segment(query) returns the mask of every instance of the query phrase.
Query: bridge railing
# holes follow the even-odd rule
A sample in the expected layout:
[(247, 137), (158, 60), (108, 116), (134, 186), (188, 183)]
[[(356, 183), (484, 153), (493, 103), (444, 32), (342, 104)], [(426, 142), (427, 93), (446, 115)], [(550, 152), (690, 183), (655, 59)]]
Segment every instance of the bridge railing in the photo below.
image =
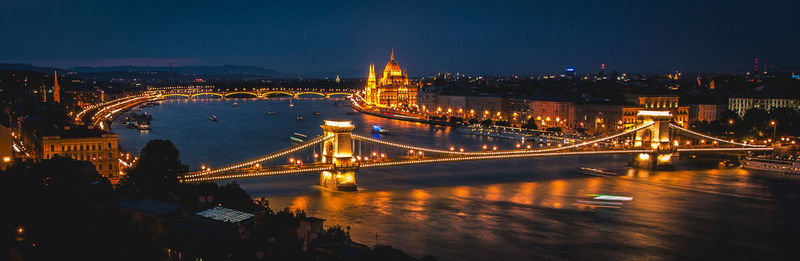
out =
[(708, 139), (722, 143), (725, 143), (739, 146), (756, 148), (760, 148), (767, 147), (764, 145), (755, 145), (743, 143), (741, 143), (729, 140), (725, 140), (704, 134), (690, 130), (674, 124), (670, 123), (670, 128), (690, 134), (696, 136)]
[(187, 173), (183, 178), (195, 178), (195, 177), (211, 175), (230, 171), (236, 169), (247, 167), (259, 163), (267, 161), (287, 155), (313, 146), (331, 138), (333, 138), (333, 135), (328, 135), (326, 136), (319, 136), (297, 146), (292, 147), (273, 153), (251, 160), (235, 164), (230, 165), (216, 169), (201, 171)]

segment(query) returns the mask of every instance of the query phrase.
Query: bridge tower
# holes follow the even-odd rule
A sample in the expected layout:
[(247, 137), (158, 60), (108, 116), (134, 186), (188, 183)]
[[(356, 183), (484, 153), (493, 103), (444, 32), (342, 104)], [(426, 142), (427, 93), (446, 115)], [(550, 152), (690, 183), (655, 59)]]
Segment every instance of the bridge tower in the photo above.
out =
[(333, 168), (331, 171), (322, 171), (319, 181), (319, 185), (334, 191), (357, 191), (357, 186), (355, 177), (358, 170), (359, 166), (353, 155), (353, 151), (351, 133), (354, 127), (350, 121), (334, 121), (324, 120), (325, 124), (321, 126), (325, 136), (334, 136), (330, 139), (326, 140), (323, 144), (321, 159), (322, 163), (332, 164)]
[(637, 115), (642, 125), (653, 124), (638, 131), (635, 134), (634, 147), (640, 149), (649, 149), (653, 151), (649, 153), (641, 153), (635, 156), (633, 163), (633, 167), (650, 168), (658, 168), (671, 167), (673, 163), (671, 159), (675, 151), (671, 143), (670, 129), (669, 124), (673, 117), (670, 111), (657, 111), (641, 110)]

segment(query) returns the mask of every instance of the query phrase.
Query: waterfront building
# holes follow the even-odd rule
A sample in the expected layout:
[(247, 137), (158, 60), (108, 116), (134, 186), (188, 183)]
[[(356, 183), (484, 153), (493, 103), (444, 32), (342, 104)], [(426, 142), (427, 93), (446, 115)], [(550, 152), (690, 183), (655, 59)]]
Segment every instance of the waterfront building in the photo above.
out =
[(532, 117), (535, 117), (537, 124), (541, 128), (553, 127), (570, 128), (575, 127), (576, 119), (578, 112), (578, 107), (573, 101), (546, 100), (537, 100), (529, 102), (532, 112)]
[(403, 71), (395, 60), (393, 50), (390, 59), (386, 65), (379, 79), (376, 78), (374, 65), (370, 65), (368, 78), (364, 93), (365, 104), (382, 108), (405, 108), (416, 107), (417, 103), (417, 96), (418, 86), (410, 84), (407, 73)]
[(623, 113), (625, 110), (626, 106), (613, 104), (599, 104), (588, 103), (579, 105), (577, 116), (578, 114), (576, 125), (572, 125), (576, 128), (581, 128), (591, 132), (607, 132), (622, 129), (624, 125), (623, 122)]
[(717, 119), (721, 112), (717, 105), (711, 104), (693, 104), (689, 106), (689, 122), (711, 122)]
[(439, 104), (438, 101), (438, 88), (430, 86), (422, 88), (418, 91), (417, 96), (417, 105), (422, 113), (433, 113)]
[[(639, 105), (645, 109), (652, 110), (666, 110), (671, 112), (674, 118), (675, 122), (683, 127), (687, 127), (689, 120), (689, 106), (680, 106), (678, 100), (679, 102), (679, 97), (675, 96), (640, 96), (639, 99)], [(676, 80), (680, 75), (680, 73), (676, 73), (675, 78)]]
[(531, 115), (532, 109), (531, 104), (532, 100), (527, 98), (507, 98), (503, 99), (503, 103), (502, 110), (511, 121), (514, 122), (521, 121), (523, 124)]
[(728, 110), (734, 111), (741, 118), (749, 109), (761, 109), (768, 112), (775, 108), (792, 108), (796, 110), (800, 109), (800, 100), (796, 99), (776, 98), (767, 98), (745, 97), (731, 97), (728, 101)]
[(53, 132), (44, 134), (41, 139), (41, 147), (42, 151), (38, 154), (44, 159), (48, 159), (57, 155), (90, 162), (93, 164), (100, 175), (115, 181), (119, 179), (121, 175), (119, 164), (118, 135), (98, 129), (93, 126), (74, 125), (72, 126), (66, 126)]

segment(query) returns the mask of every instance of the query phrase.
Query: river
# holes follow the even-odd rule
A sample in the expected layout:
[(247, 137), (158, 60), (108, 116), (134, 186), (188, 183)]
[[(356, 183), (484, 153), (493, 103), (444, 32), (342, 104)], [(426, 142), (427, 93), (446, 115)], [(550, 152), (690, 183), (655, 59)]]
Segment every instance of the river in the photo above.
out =
[[(430, 254), (442, 260), (521, 260), (544, 259), (640, 260), (709, 259), (795, 259), (800, 256), (800, 248), (796, 247), (799, 226), (800, 179), (792, 176), (725, 168), (683, 159), (676, 160), (674, 171), (633, 170), (627, 167), (628, 155), (582, 156), (450, 163), (360, 170), (357, 176), (359, 192), (330, 192), (314, 185), (319, 175), (314, 173), (236, 180), (252, 197), (267, 197), (274, 209), (289, 208), (305, 210), (308, 214), (326, 219), (326, 226), (337, 224), (350, 227), (353, 240), (367, 244), (388, 244), (418, 256)], [(351, 120), (356, 127), (355, 133), (369, 136), (372, 125), (381, 125), (391, 133), (378, 139), (444, 149), (453, 146), (467, 150), (479, 150), (483, 145), (512, 148), (516, 141), (462, 134), (452, 129), (387, 119), (353, 112), (342, 99), (298, 98), (290, 108), (288, 99), (175, 99), (163, 101), (161, 105), (144, 110), (154, 118), (151, 131), (145, 132), (123, 128), (118, 118), (111, 127), (119, 134), (121, 149), (136, 153), (151, 139), (170, 139), (181, 152), (181, 160), (195, 171), (202, 165), (214, 167), (248, 159), (290, 146), (289, 137), (296, 132), (313, 136), (320, 135), (322, 119)], [(582, 205), (588, 194), (610, 194), (635, 198), (612, 208), (599, 208)], [(621, 173), (621, 177), (594, 177), (577, 174), (578, 166), (590, 166)], [(217, 115), (219, 122), (209, 121), (210, 115)], [(304, 115), (304, 121), (296, 121), (296, 115)]]

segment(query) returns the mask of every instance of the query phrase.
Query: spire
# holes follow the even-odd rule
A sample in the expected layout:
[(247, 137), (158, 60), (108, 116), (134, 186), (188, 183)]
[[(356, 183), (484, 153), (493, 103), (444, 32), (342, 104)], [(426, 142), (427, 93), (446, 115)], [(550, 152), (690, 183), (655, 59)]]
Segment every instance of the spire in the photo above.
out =
[(53, 101), (57, 103), (60, 103), (60, 88), (58, 82), (57, 75), (57, 71), (54, 70), (54, 78), (53, 97)]
[(43, 82), (40, 88), (40, 89), (42, 96), (42, 102), (45, 103), (47, 102), (47, 99), (46, 88)]
[(391, 50), (391, 55), (390, 60), (393, 61), (394, 61), (394, 55), (393, 46)]

